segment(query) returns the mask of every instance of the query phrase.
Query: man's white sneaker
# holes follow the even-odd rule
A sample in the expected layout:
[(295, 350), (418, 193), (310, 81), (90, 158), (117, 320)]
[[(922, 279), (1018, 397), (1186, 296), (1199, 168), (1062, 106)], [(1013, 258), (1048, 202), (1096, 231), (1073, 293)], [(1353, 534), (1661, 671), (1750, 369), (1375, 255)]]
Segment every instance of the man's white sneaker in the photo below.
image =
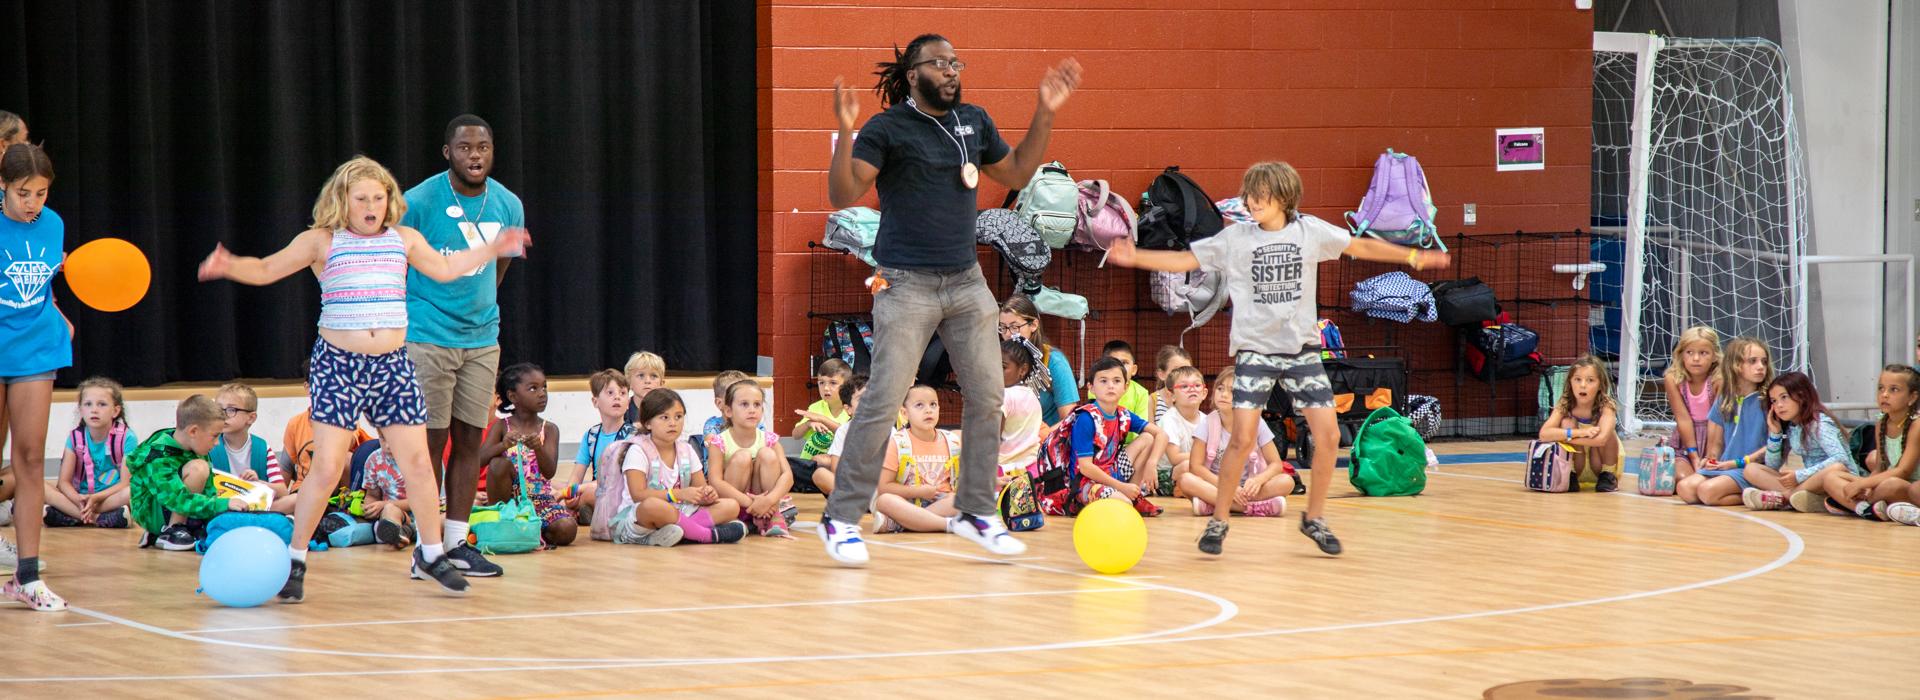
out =
[(849, 566), (863, 566), (868, 563), (869, 558), (866, 546), (860, 535), (859, 525), (842, 522), (823, 516), (817, 531), (824, 543), (827, 554), (837, 562)]
[(1019, 555), (1026, 551), (1026, 546), (1014, 537), (1004, 526), (997, 515), (981, 517), (963, 512), (948, 519), (948, 531), (970, 540), (992, 553), (1005, 556)]

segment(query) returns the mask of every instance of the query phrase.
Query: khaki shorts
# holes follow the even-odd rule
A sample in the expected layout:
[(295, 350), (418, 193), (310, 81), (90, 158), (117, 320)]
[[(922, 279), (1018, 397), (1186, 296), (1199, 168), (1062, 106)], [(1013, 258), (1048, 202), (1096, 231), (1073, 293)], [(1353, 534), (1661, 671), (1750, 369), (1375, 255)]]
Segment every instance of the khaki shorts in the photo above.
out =
[(407, 342), (407, 354), (415, 366), (417, 377), (427, 404), (427, 429), (447, 429), (453, 419), (475, 427), (485, 427), (490, 421), (489, 411), (494, 395), (501, 349), (496, 345), (480, 348), (453, 348), (423, 343)]

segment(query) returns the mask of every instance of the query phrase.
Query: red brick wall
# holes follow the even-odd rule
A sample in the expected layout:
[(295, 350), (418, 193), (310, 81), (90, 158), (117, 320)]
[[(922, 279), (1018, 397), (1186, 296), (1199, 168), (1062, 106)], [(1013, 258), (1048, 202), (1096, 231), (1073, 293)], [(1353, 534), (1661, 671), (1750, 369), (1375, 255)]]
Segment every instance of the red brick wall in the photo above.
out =
[[(870, 90), (872, 65), (921, 32), (943, 33), (969, 65), (963, 77), (968, 101), (988, 108), (1010, 143), (1019, 143), (1032, 112), (1035, 86), (1045, 67), (1071, 55), (1085, 65), (1085, 81), (1057, 119), (1048, 158), (1062, 160), (1078, 179), (1109, 179), (1116, 190), (1135, 196), (1166, 165), (1179, 165), (1215, 198), (1235, 195), (1243, 168), (1260, 159), (1286, 159), (1301, 171), (1306, 185), (1303, 210), (1332, 221), (1359, 203), (1377, 154), (1388, 147), (1417, 154), (1432, 185), (1443, 232), (1565, 231), (1588, 225), (1592, 16), (1564, 0), (1194, 0), (1177, 4), (1139, 0), (963, 0), (937, 8), (905, 8), (894, 2), (845, 2), (829, 5), (759, 0), (760, 285), (759, 354), (773, 356), (780, 413), (805, 406), (809, 353), (818, 349), (817, 324), (809, 323), (811, 256), (806, 243), (820, 237), (829, 208), (825, 175), (834, 121), (828, 104), (835, 75), (863, 89), (863, 119), (880, 108)], [(1544, 126), (1548, 131), (1548, 167), (1545, 171), (1497, 173), (1492, 163), (1495, 127)], [(1131, 315), (1138, 271), (1101, 271), (1114, 276), (1104, 294), (1088, 294), (1108, 324)], [(980, 206), (997, 206), (1006, 190), (983, 180)], [(1134, 338), (1147, 372), (1158, 339)], [(1478, 203), (1478, 225), (1463, 227), (1461, 203)], [(1087, 338), (1094, 351), (1108, 338), (1095, 330)], [(1224, 358), (1200, 358), (1209, 372)], [(1452, 355), (1450, 346), (1424, 352)]]

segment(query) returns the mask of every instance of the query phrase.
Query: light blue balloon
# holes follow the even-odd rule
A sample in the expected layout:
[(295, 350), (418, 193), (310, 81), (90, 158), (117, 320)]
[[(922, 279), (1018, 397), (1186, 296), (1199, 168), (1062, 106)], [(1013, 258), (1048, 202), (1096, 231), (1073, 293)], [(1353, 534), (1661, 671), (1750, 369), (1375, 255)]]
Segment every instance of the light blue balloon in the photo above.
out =
[(257, 606), (271, 599), (281, 590), (289, 576), (291, 559), (286, 542), (270, 530), (259, 527), (241, 527), (227, 532), (214, 541), (205, 554), (200, 567), (200, 591), (223, 605), (242, 608)]

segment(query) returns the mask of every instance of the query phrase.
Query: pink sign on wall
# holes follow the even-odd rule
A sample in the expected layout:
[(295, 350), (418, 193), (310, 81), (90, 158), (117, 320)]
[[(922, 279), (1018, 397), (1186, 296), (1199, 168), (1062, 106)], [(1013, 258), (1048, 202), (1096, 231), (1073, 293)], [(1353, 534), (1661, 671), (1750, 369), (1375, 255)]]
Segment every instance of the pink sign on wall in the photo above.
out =
[(1526, 127), (1524, 128), (1502, 128), (1496, 130), (1496, 157), (1497, 171), (1544, 170), (1545, 157), (1544, 127)]

